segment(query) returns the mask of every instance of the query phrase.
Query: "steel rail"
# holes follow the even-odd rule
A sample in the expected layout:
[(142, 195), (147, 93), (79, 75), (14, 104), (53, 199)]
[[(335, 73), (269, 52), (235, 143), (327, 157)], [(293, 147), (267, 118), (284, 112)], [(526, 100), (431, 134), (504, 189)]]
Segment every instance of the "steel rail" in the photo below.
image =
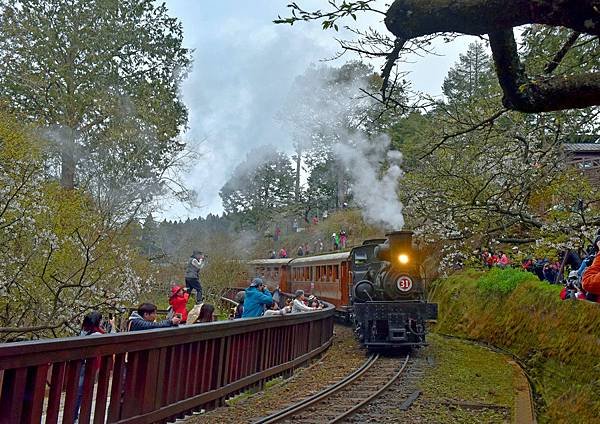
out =
[(384, 391), (392, 384), (397, 380), (404, 370), (410, 358), (408, 353), (399, 371), (381, 388), (373, 394), (366, 399), (361, 402), (328, 422), (328, 424), (336, 423), (340, 421), (350, 415), (375, 398)]
[(310, 397), (255, 422), (255, 424), (269, 424), (278, 422), (295, 414), (301, 411), (307, 407), (324, 399), (343, 388), (354, 381), (366, 372), (379, 358), (379, 354), (374, 354), (369, 357), (362, 366), (347, 376), (342, 380), (334, 384)]

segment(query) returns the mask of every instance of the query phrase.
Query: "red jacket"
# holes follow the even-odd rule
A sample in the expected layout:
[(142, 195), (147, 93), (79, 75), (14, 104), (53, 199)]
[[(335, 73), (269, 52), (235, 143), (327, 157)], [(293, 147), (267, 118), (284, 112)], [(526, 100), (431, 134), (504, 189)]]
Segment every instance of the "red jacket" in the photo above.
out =
[(182, 296), (177, 294), (181, 287), (175, 285), (172, 289), (172, 295), (169, 300), (169, 303), (172, 307), (175, 314), (180, 313), (182, 318), (181, 317), (182, 322), (186, 322), (188, 314), (186, 307), (190, 294), (185, 291)]
[(597, 254), (591, 266), (587, 267), (584, 272), (582, 280), (582, 285), (584, 290), (588, 292), (596, 295), (600, 295), (600, 254)]

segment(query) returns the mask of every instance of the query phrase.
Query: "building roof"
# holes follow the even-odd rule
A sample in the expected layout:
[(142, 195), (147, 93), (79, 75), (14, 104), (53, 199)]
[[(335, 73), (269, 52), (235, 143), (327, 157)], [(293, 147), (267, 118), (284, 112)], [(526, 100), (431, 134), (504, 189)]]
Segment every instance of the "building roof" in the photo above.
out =
[(563, 149), (568, 152), (578, 153), (589, 152), (600, 152), (600, 144), (594, 143), (563, 143)]

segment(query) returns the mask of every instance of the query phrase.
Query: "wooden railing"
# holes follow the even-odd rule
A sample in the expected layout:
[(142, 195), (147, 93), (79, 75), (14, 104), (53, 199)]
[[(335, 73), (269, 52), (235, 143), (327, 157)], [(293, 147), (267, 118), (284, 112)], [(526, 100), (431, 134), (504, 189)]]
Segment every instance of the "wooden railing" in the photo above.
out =
[(228, 397), (252, 387), (261, 387), (267, 379), (284, 374), (322, 352), (330, 345), (333, 332), (333, 306), (319, 311), (275, 317), (252, 318), (147, 331), (5, 344), (0, 347), (0, 423), (73, 423), (79, 410), (79, 423), (140, 423), (167, 422), (202, 409), (210, 409), (223, 403)]

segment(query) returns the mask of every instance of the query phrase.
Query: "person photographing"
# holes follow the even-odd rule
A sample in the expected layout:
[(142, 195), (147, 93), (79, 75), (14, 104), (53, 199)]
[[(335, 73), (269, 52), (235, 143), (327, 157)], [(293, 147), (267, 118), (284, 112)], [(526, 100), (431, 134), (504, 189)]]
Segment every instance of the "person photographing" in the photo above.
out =
[(181, 323), (187, 323), (188, 312), (186, 307), (188, 300), (190, 296), (188, 288), (184, 288), (176, 285), (171, 288), (171, 295), (169, 299), (169, 303), (173, 310), (174, 316), (179, 316)]
[(587, 267), (583, 273), (582, 284), (583, 290), (596, 296), (600, 296), (600, 254), (597, 253), (600, 251), (600, 230), (594, 241), (593, 247), (595, 252), (595, 257), (591, 265)]
[(247, 289), (245, 290), (244, 303), (242, 318), (259, 317), (263, 315), (265, 307), (271, 305), (273, 302), (273, 297), (261, 278), (254, 278)]
[(200, 278), (200, 271), (205, 266), (207, 257), (200, 251), (194, 250), (186, 265), (185, 278), (186, 286), (190, 295), (194, 289), (196, 292), (196, 304), (202, 303), (203, 299), (203, 293)]

